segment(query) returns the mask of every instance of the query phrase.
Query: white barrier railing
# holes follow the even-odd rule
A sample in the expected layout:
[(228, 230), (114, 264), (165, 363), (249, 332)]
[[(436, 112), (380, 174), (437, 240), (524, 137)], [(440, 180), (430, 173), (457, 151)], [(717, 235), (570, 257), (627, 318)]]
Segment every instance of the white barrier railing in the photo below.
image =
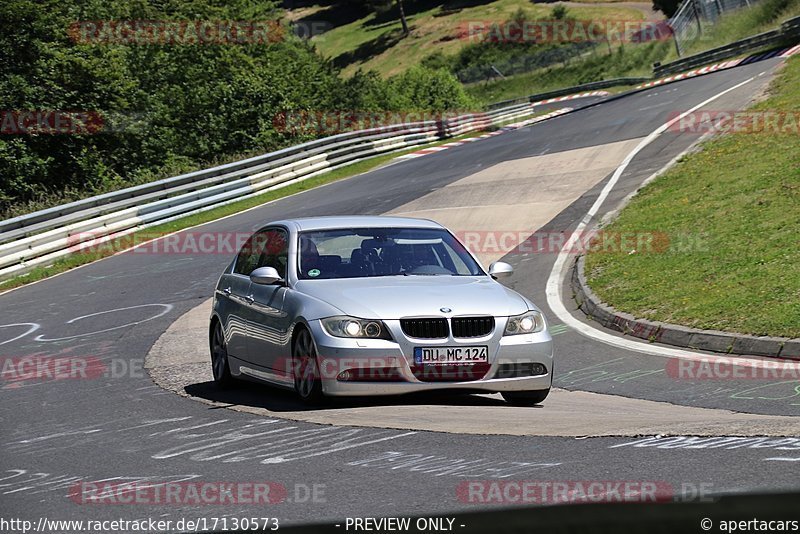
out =
[(86, 242), (103, 238), (123, 236), (141, 228), (257, 195), (271, 188), (276, 188), (372, 157), (495, 126), (532, 114), (531, 103), (523, 103), (483, 113), (468, 114), (439, 121), (430, 121), (388, 126), (334, 135), (245, 160), (117, 191), (29, 214), (0, 222), (0, 280), (23, 274), (34, 268), (70, 254)]

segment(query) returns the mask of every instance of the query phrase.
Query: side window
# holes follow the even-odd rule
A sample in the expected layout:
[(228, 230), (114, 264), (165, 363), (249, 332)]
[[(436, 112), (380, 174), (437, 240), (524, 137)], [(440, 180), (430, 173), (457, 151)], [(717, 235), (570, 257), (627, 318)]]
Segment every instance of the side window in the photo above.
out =
[(284, 280), (287, 275), (288, 253), (288, 236), (285, 230), (279, 229), (271, 229), (266, 231), (262, 234), (264, 240), (257, 267), (274, 267)]
[(267, 266), (275, 268), (282, 277), (286, 278), (288, 258), (288, 237), (286, 231), (281, 229), (267, 229), (255, 233), (245, 244), (239, 253), (234, 269), (235, 273), (249, 276), (255, 268)]
[(250, 237), (239, 252), (234, 269), (234, 273), (249, 276), (252, 271), (256, 268), (261, 252), (258, 244), (263, 241), (263, 232), (258, 232)]

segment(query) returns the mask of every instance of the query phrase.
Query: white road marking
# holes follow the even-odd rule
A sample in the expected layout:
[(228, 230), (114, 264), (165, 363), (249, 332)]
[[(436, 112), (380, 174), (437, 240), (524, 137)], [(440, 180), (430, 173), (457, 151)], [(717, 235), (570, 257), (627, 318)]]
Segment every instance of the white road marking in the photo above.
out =
[[(602, 205), (634, 157), (671, 126), (688, 115), (752, 81), (755, 77), (750, 78), (711, 97), (660, 126), (639, 143), (627, 156), (616, 170), (594, 203), (573, 232), (559, 253), (548, 279), (546, 287), (547, 302), (554, 314), (567, 325), (584, 336), (608, 345), (644, 354), (698, 361), (713, 361), (720, 357), (684, 350), (650, 345), (646, 343), (618, 337), (602, 331), (573, 317), (563, 303), (561, 290), (563, 275), (571, 255), (570, 251), (579, 237), (592, 222)], [(763, 361), (773, 361), (766, 357), (749, 356), (736, 359), (743, 366), (760, 366)]]
[(37, 323), (16, 323), (10, 324), (0, 325), (0, 329), (4, 328), (20, 326), (29, 326), (30, 328), (22, 334), (19, 335), (11, 339), (1, 342), (0, 341), (0, 345), (6, 344), (15, 341), (24, 337), (32, 333), (40, 328), (40, 325)]
[(169, 304), (153, 303), (126, 307), (103, 311), (74, 318), (64, 324), (72, 324), (84, 319), (114, 312), (149, 307), (163, 307), (162, 311), (148, 318), (101, 330), (58, 338), (44, 338), (41, 334), (34, 338), (35, 341), (46, 342), (60, 341), (93, 335), (116, 330), (139, 324), (156, 319), (168, 313), (173, 309), (173, 305)]

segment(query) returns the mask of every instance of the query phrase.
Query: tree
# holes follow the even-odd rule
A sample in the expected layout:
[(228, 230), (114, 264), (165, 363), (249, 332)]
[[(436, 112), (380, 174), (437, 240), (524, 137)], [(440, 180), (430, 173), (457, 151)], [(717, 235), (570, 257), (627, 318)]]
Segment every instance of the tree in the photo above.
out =
[(404, 0), (350, 0), (354, 3), (359, 4), (374, 12), (376, 21), (385, 22), (394, 17), (393, 7), (397, 8), (399, 14), (399, 18), (402, 28), (402, 34), (404, 37), (409, 35), (410, 31), (405, 12)]
[(403, 0), (397, 0), (397, 4), (399, 9), (400, 19), (403, 31), (403, 35), (406, 36), (409, 34), (409, 29), (405, 15), (404, 9)]
[(654, 11), (661, 11), (666, 17), (670, 18), (676, 13), (681, 2), (680, 0), (653, 0), (652, 4)]

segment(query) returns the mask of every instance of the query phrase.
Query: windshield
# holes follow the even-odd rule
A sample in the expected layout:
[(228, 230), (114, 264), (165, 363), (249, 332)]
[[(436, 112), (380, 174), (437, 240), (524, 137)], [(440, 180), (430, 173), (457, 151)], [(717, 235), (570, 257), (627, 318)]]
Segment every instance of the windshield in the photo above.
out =
[(357, 229), (340, 229), (304, 232), (299, 235), (298, 278), (303, 279), (353, 278), (404, 275), (437, 276), (465, 276), (484, 275), (483, 270), (455, 237), (444, 229), (394, 228), (361, 228)]

